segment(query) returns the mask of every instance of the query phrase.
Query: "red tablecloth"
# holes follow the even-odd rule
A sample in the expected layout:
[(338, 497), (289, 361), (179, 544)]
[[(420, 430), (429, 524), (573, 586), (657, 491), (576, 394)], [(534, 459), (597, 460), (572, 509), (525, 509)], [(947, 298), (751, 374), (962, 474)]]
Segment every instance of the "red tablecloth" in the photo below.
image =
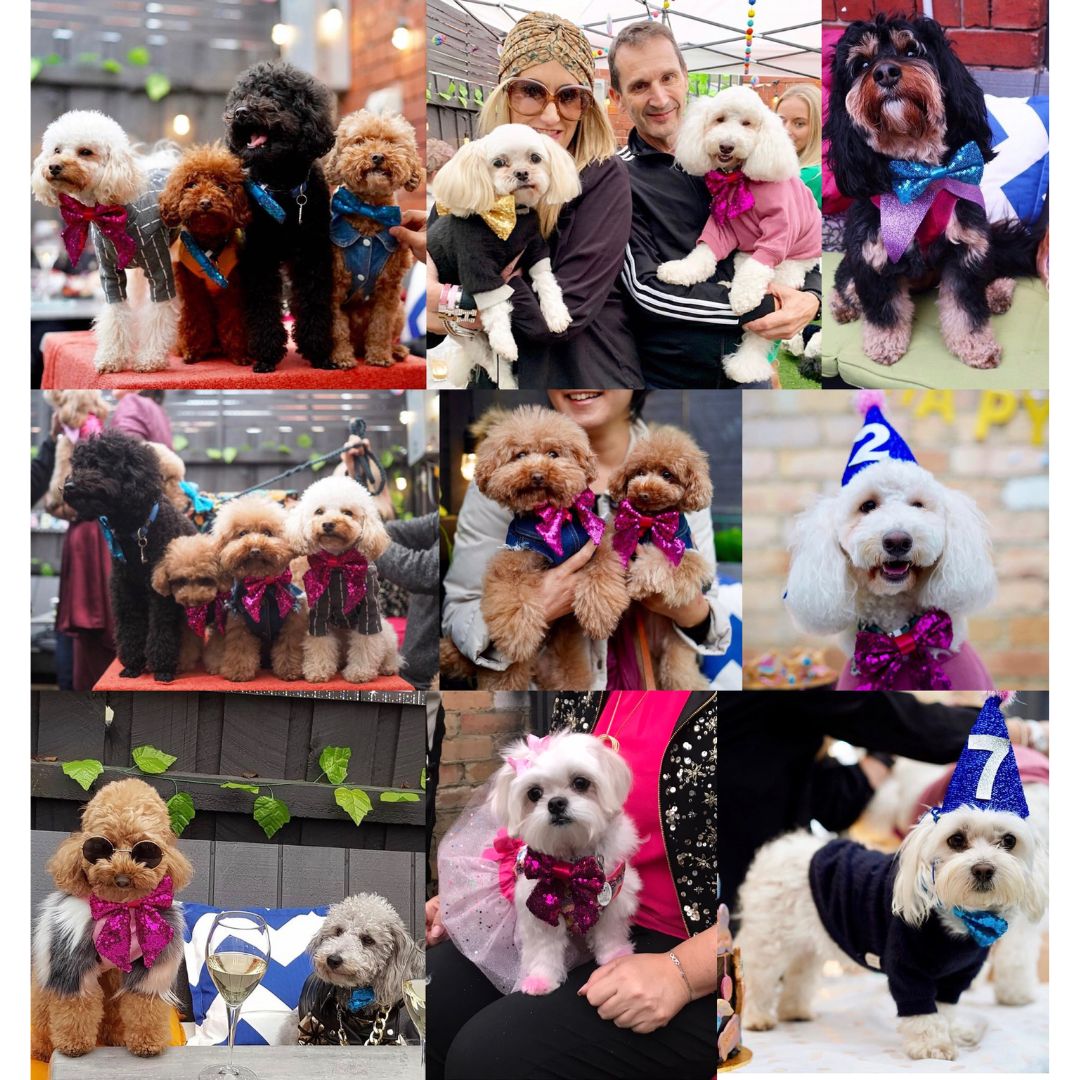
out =
[(274, 372), (257, 374), (249, 367), (237, 366), (224, 359), (185, 364), (176, 356), (172, 357), (167, 370), (149, 373), (125, 372), (103, 375), (96, 372), (93, 365), (95, 338), (92, 331), (51, 332), (42, 339), (44, 371), (42, 383), (43, 389), (181, 389), (424, 389), (426, 384), (426, 364), (422, 358), (413, 357), (387, 368), (361, 364), (349, 371), (314, 369), (291, 346), (285, 358)]

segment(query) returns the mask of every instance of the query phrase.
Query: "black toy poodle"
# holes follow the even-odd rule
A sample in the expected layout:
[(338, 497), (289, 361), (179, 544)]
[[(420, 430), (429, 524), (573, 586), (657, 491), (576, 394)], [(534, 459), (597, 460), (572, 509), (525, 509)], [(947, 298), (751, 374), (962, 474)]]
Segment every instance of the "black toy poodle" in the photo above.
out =
[(229, 148), (240, 157), (248, 176), (248, 190), (254, 204), (240, 263), (247, 287), (246, 312), (250, 352), (256, 372), (272, 372), (285, 355), (287, 336), (282, 321), (282, 268), (289, 272), (290, 308), (295, 320), (294, 338), (297, 349), (316, 368), (333, 368), (332, 314), (333, 266), (330, 236), (330, 194), (319, 159), (334, 147), (333, 96), (323, 83), (287, 62), (267, 61), (256, 64), (239, 75), (227, 98), (224, 117)]
[(83, 519), (99, 518), (112, 554), (110, 588), (122, 677), (134, 678), (150, 670), (157, 681), (169, 682), (176, 676), (184, 611), (171, 596), (161, 596), (150, 586), (153, 570), (172, 538), (195, 533), (195, 528), (165, 496), (159, 458), (150, 445), (118, 432), (106, 432), (93, 438), (80, 440), (73, 451), (70, 473), (64, 487), (64, 500)]

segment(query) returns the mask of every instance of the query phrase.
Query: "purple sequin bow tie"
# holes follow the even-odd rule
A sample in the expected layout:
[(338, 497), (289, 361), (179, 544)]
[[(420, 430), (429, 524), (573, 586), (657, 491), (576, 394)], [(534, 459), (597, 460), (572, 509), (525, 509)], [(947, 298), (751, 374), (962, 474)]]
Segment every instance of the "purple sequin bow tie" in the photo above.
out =
[(345, 599), (342, 610), (345, 615), (351, 612), (365, 597), (368, 562), (357, 550), (351, 549), (338, 555), (319, 551), (309, 557), (310, 568), (304, 575), (304, 584), (309, 604), (314, 605), (327, 588), (333, 571), (340, 569), (345, 587)]
[(652, 516), (641, 514), (625, 498), (619, 505), (614, 520), (614, 531), (613, 546), (624, 567), (628, 565), (640, 539), (651, 531), (653, 544), (660, 549), (674, 566), (678, 566), (685, 551), (685, 543), (677, 537), (680, 514), (676, 511), (668, 511)]
[(717, 223), (721, 224), (751, 209), (754, 205), (754, 198), (747, 179), (741, 170), (726, 172), (715, 170), (705, 174), (704, 179), (712, 199), (711, 204), (711, 211)]
[(951, 618), (940, 609), (930, 609), (919, 617), (909, 631), (895, 637), (870, 630), (857, 632), (853, 661), (854, 667), (867, 680), (856, 689), (863, 690), (889, 689), (903, 670), (910, 673), (917, 689), (951, 689), (951, 682), (935, 656), (938, 651), (949, 651), (953, 634)]
[(259, 623), (263, 598), (268, 589), (272, 589), (280, 616), (283, 620), (296, 607), (296, 596), (289, 587), (292, 580), (291, 572), (288, 568), (276, 577), (244, 577), (243, 582), (242, 604), (253, 621)]
[(599, 544), (604, 536), (605, 524), (593, 511), (596, 499), (595, 493), (590, 490), (585, 490), (576, 497), (570, 508), (560, 507), (547, 503), (532, 511), (538, 519), (537, 532), (540, 537), (555, 554), (561, 557), (563, 553), (561, 531), (564, 524), (572, 520), (575, 512), (582, 526), (595, 544)]
[(76, 265), (86, 245), (91, 223), (112, 243), (116, 251), (118, 269), (125, 269), (136, 254), (136, 242), (126, 231), (128, 215), (125, 206), (114, 204), (96, 204), (90, 207), (61, 192), (59, 196), (59, 207), (65, 226), (61, 233), (72, 267)]
[(132, 927), (145, 967), (152, 967), (157, 958), (173, 939), (174, 931), (160, 912), (172, 906), (173, 900), (172, 878), (166, 874), (152, 893), (140, 900), (125, 903), (106, 901), (91, 893), (89, 900), (91, 915), (95, 922), (104, 921), (100, 929), (95, 930), (95, 946), (99, 955), (124, 972), (132, 971)]
[(219, 592), (215, 600), (199, 605), (185, 606), (186, 621), (191, 630), (200, 638), (204, 638), (208, 624), (211, 620), (211, 611), (213, 615), (213, 626), (219, 633), (224, 634), (226, 626), (227, 604), (229, 597), (229, 592)]
[(558, 926), (560, 917), (564, 916), (569, 930), (573, 935), (582, 936), (597, 923), (601, 908), (598, 898), (608, 881), (596, 856), (586, 856), (572, 863), (527, 848), (521, 861), (521, 870), (526, 878), (538, 881), (526, 902), (527, 909), (536, 917), (552, 926)]

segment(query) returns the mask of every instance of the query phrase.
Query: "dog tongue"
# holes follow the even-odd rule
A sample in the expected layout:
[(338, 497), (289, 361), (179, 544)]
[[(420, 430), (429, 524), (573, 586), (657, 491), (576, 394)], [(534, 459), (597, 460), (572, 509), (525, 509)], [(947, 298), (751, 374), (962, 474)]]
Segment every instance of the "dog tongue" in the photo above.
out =
[(267, 135), (262, 133), (257, 134), (252, 134), (249, 139), (248, 148), (254, 148), (262, 146), (267, 142)]

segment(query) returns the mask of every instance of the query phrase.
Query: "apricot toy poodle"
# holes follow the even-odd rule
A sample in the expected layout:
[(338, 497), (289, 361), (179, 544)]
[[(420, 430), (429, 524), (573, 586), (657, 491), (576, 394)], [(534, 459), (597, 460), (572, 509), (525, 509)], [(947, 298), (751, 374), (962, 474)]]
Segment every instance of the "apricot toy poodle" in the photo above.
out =
[(52, 407), (54, 419), (60, 428), (55, 440), (55, 451), (53, 472), (43, 505), (50, 514), (71, 520), (75, 515), (63, 502), (63, 488), (70, 472), (72, 451), (79, 441), (101, 433), (111, 409), (99, 390), (49, 390), (44, 392), (45, 401)]

